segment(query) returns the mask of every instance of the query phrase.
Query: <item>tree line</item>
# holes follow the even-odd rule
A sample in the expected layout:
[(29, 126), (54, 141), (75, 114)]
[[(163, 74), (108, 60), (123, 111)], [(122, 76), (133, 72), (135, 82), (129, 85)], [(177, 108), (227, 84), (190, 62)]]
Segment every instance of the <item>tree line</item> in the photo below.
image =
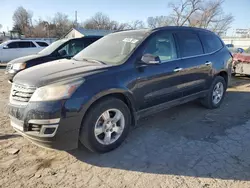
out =
[(130, 29), (153, 28), (165, 26), (187, 26), (205, 28), (213, 31), (219, 34), (228, 30), (234, 19), (233, 15), (224, 13), (222, 6), (224, 0), (181, 0), (177, 2), (172, 2), (168, 4), (171, 11), (169, 14), (152, 17), (148, 17), (146, 22), (139, 20), (135, 20), (128, 23), (122, 23), (112, 19), (107, 15), (101, 12), (96, 13), (90, 18), (81, 23), (77, 23), (73, 20), (69, 19), (68, 15), (59, 12), (54, 15), (51, 19), (45, 20), (41, 18), (37, 20), (33, 20), (33, 13), (29, 10), (27, 10), (23, 7), (18, 7), (13, 14), (13, 30), (19, 31), (19, 32), (27, 37), (54, 37), (58, 38), (62, 36), (73, 27), (82, 27), (88, 29), (95, 29), (118, 30)]

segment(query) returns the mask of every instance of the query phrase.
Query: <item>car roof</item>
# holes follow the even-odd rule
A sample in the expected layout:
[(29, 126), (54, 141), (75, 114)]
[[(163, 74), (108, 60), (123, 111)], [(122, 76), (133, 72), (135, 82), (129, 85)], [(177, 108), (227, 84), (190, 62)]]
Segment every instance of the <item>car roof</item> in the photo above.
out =
[(42, 42), (49, 43), (47, 41), (43, 40), (27, 39), (12, 39), (4, 42), (21, 42), (19, 41), (28, 42), (32, 41), (35, 42)]
[(151, 32), (151, 33), (156, 31), (167, 30), (172, 30), (187, 31), (195, 31), (206, 32), (213, 33), (213, 32), (206, 29), (193, 27), (181, 26), (163, 26), (165, 27), (160, 27), (152, 29), (139, 29), (135, 30), (131, 29), (126, 30), (114, 31), (117, 32), (123, 32), (130, 31), (147, 32)]
[(195, 31), (208, 32), (213, 33), (213, 32), (206, 29), (194, 27), (182, 26), (167, 26), (163, 27), (159, 27), (151, 30), (153, 31), (168, 30), (175, 30), (186, 31), (184, 30), (189, 31)]

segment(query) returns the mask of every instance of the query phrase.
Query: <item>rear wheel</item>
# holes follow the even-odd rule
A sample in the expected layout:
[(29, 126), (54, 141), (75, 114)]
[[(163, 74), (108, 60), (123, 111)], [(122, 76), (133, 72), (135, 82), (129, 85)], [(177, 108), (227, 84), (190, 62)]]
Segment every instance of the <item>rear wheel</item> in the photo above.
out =
[(206, 96), (201, 101), (202, 104), (206, 107), (210, 109), (218, 108), (221, 104), (224, 98), (225, 92), (227, 88), (227, 85), (224, 78), (220, 76), (216, 76), (214, 80)]
[(80, 142), (86, 147), (90, 150), (94, 152), (102, 153), (110, 151), (118, 147), (125, 139), (129, 131), (129, 127), (131, 123), (131, 118), (130, 111), (126, 104), (122, 101), (116, 98), (106, 98), (93, 106), (89, 111), (83, 121), (82, 128), (80, 134)]

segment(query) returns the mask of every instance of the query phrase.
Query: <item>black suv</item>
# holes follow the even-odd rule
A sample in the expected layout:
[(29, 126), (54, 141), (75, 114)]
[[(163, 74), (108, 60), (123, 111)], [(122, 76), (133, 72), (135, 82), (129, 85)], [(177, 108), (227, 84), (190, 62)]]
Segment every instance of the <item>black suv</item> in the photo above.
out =
[(11, 125), (21, 134), (39, 145), (52, 148), (66, 150), (76, 148), (79, 142), (94, 152), (107, 152), (119, 146), (127, 136), (131, 125), (135, 125), (138, 119), (188, 101), (200, 99), (203, 105), (211, 109), (219, 107), (223, 100), (230, 79), (232, 56), (227, 48), (218, 36), (207, 30), (185, 27), (163, 27), (165, 28), (123, 31), (110, 34), (98, 40), (69, 60), (65, 59), (33, 67), (23, 71), (15, 76), (11, 91), (9, 107), (9, 114), (11, 118)]
[(8, 75), (8, 79), (11, 83), (13, 78), (18, 72), (31, 67), (37, 65), (55, 60), (66, 58), (69, 59), (71, 58), (78, 53), (83, 49), (89, 45), (102, 37), (103, 36), (84, 36), (86, 37), (67, 39), (68, 38), (58, 40), (53, 43), (38, 53), (33, 55), (26, 56), (15, 59), (9, 62), (6, 67), (6, 72), (4, 73)]

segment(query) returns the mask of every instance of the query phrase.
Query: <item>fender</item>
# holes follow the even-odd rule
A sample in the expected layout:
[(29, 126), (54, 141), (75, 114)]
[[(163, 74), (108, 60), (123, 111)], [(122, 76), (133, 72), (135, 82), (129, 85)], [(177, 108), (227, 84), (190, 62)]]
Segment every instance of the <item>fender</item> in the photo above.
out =
[(120, 94), (122, 94), (126, 99), (127, 104), (128, 102), (128, 106), (131, 111), (133, 119), (133, 124), (136, 124), (137, 117), (136, 116), (136, 109), (135, 100), (131, 92), (131, 91), (128, 90), (124, 88), (110, 88), (112, 89), (105, 90), (100, 92), (91, 98), (88, 102), (84, 104), (84, 108), (82, 108), (81, 112), (83, 119), (86, 114), (86, 113), (91, 106), (96, 102), (104, 97), (111, 95)]

